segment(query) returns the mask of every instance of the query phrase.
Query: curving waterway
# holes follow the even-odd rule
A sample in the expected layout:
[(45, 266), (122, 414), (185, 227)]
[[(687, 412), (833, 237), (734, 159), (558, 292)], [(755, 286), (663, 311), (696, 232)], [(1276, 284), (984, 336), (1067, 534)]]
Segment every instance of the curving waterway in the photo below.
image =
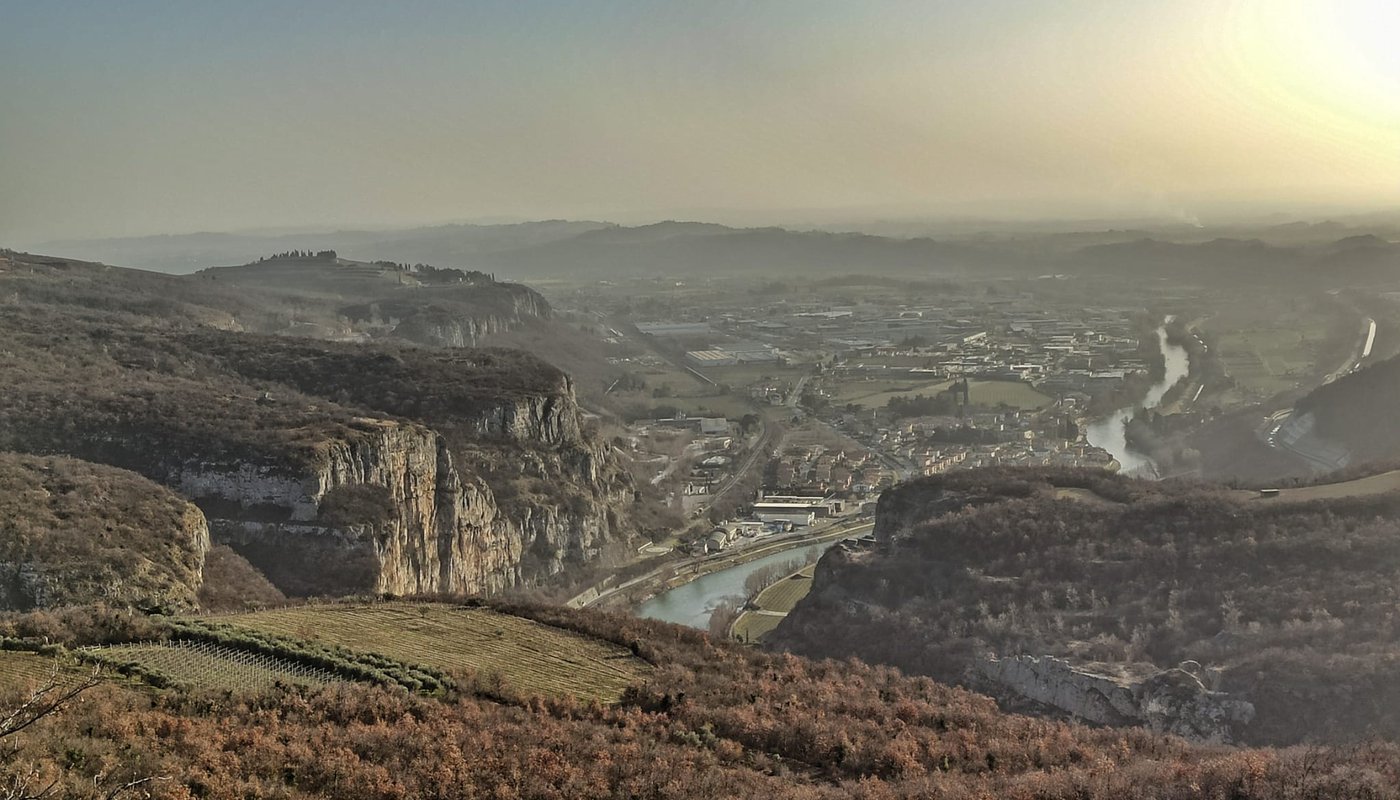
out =
[(1166, 393), (1189, 374), (1189, 357), (1185, 349), (1168, 341), (1165, 325), (1170, 323), (1174, 317), (1168, 317), (1156, 332), (1165, 363), (1165, 371), (1162, 380), (1150, 387), (1142, 402), (1116, 410), (1108, 416), (1089, 425), (1086, 431), (1087, 442), (1109, 452), (1119, 462), (1121, 474), (1142, 477), (1158, 477), (1156, 465), (1146, 456), (1131, 449), (1126, 438), (1126, 425), (1139, 409), (1155, 409), (1160, 405)]
[(836, 544), (838, 539), (788, 549), (700, 577), (695, 580), (659, 594), (639, 607), (636, 612), (639, 617), (656, 619), (706, 630), (711, 615), (719, 603), (727, 599), (743, 601), (745, 595), (744, 584), (749, 575), (769, 565), (786, 563), (793, 560), (805, 560), (809, 553), (820, 552)]
[[(709, 574), (653, 597), (636, 610), (637, 616), (657, 619), (701, 629), (707, 628), (710, 617), (720, 602), (727, 600), (741, 600), (745, 597), (744, 585), (748, 576), (767, 566), (806, 558), (809, 553), (822, 552), (837, 543), (833, 540), (785, 550), (745, 563)], [(1156, 478), (1156, 467), (1149, 458), (1128, 447), (1124, 426), (1137, 410), (1158, 408), (1169, 389), (1189, 374), (1189, 360), (1186, 349), (1168, 342), (1165, 326), (1173, 319), (1169, 316), (1156, 332), (1165, 361), (1164, 378), (1151, 387), (1141, 403), (1119, 409), (1107, 417), (1087, 426), (1086, 437), (1089, 442), (1108, 451), (1120, 464), (1122, 473)]]

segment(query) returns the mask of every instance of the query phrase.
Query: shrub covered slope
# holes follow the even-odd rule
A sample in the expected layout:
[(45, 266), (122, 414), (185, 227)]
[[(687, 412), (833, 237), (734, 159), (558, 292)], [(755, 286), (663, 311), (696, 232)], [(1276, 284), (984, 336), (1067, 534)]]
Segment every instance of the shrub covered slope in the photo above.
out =
[(1253, 705), (1256, 713), (1240, 735), (1251, 742), (1347, 741), (1373, 734), (1400, 736), (1400, 493), (1390, 492), (1298, 502), (1206, 486), (1139, 482), (1079, 471), (988, 470), (924, 479), (891, 490), (881, 500), (877, 524), (881, 546), (866, 551), (834, 550), (819, 563), (812, 591), (767, 641), (812, 656), (854, 656), (942, 679), (996, 689), (976, 677), (990, 658), (1053, 655), (1104, 673), (1163, 670), (1194, 660), (1212, 687)]

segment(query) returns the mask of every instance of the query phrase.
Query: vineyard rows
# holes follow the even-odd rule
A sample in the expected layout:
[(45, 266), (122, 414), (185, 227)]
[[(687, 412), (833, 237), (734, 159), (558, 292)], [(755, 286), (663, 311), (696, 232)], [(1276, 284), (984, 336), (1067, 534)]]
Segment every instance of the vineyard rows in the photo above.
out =
[(96, 661), (118, 667), (128, 664), (134, 665), (143, 673), (157, 675), (177, 685), (193, 688), (252, 690), (266, 688), (277, 682), (322, 685), (341, 680), (331, 672), (289, 660), (206, 642), (178, 640), (174, 641), (115, 645), (84, 648), (81, 652)]
[(650, 667), (645, 662), (613, 644), (515, 616), (487, 610), (425, 604), (395, 603), (391, 604), (303, 606), (222, 617), (220, 621), (253, 630), (284, 636), (304, 637), (325, 645), (338, 645), (448, 672), (471, 670), (481, 676), (499, 675), (508, 687), (527, 694), (562, 695), (613, 702)]
[(69, 658), (57, 659), (51, 656), (42, 656), (36, 653), (19, 651), (0, 651), (0, 686), (5, 688), (24, 687), (42, 683), (54, 676), (54, 672), (57, 667), (61, 677), (75, 677), (90, 672), (90, 668), (83, 669)]

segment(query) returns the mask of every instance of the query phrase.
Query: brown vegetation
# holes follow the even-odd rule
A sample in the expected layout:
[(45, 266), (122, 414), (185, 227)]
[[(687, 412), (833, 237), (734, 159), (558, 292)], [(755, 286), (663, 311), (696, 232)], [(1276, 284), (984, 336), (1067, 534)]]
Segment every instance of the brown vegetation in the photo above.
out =
[[(1085, 661), (1150, 662), (1166, 669), (1188, 659), (1222, 670), (1222, 689), (1254, 703), (1259, 713), (1244, 735), (1255, 742), (1344, 741), (1371, 734), (1400, 737), (1400, 630), (1394, 610), (1400, 590), (1400, 493), (1306, 502), (1247, 501), (1205, 486), (1136, 482), (1078, 471), (1001, 470), (966, 473), (907, 484), (882, 498), (877, 531), (885, 545), (880, 553), (832, 553), (818, 566), (816, 587), (768, 640), (808, 655), (853, 655), (949, 681), (960, 681), (977, 659), (987, 655), (1052, 654)], [(1058, 499), (1052, 487), (1085, 487), (1120, 504)]]
[(168, 490), (131, 472), (67, 458), (26, 456), (0, 452), (0, 606), (18, 609), (98, 602), (147, 608), (193, 609), (208, 541), (204, 518), (196, 508)]
[(109, 780), (159, 776), (144, 787), (154, 798), (594, 798), (687, 798), (750, 797), (877, 800), (920, 797), (1106, 800), (1110, 798), (1277, 800), (1325, 797), (1400, 797), (1400, 748), (1379, 744), (1347, 749), (1242, 750), (1198, 747), (1147, 732), (1098, 729), (1001, 713), (989, 699), (883, 667), (764, 654), (714, 643), (698, 632), (630, 617), (538, 607), (500, 609), (629, 648), (656, 665), (614, 705), (515, 695), (488, 700), (469, 688), (437, 700), (396, 689), (343, 683), (321, 688), (278, 685), (262, 692), (213, 694), (166, 691), (150, 695), (108, 685), (15, 735), (13, 755), (0, 768), (4, 775), (37, 773), (64, 797), (102, 797)]
[(1320, 387), (1296, 403), (1296, 413), (1314, 413), (1317, 434), (1350, 450), (1355, 460), (1394, 459), (1400, 452), (1400, 425), (1395, 424), (1395, 399), (1400, 392), (1400, 356), (1375, 364)]

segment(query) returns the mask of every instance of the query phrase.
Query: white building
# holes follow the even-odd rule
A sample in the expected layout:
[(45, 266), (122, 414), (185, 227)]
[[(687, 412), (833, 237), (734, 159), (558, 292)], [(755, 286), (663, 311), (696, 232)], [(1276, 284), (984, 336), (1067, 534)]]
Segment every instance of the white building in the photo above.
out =
[(756, 502), (753, 508), (754, 517), (763, 522), (787, 522), (796, 527), (810, 527), (815, 521), (816, 513), (812, 506), (806, 503)]

